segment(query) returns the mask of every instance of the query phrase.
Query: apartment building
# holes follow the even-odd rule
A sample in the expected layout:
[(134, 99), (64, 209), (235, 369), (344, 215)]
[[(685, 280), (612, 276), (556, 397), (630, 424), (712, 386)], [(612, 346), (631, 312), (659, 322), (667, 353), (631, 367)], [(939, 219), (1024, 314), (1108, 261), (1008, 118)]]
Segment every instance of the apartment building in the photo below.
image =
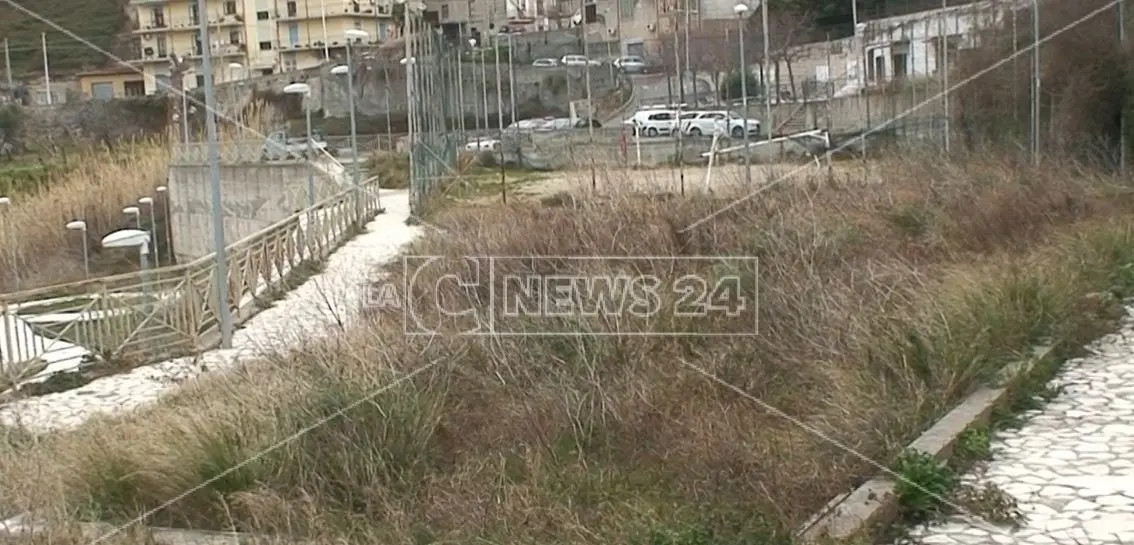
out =
[(205, 13), (200, 13), (197, 0), (130, 0), (136, 41), (147, 94), (153, 94), (170, 83), (171, 56), (183, 57), (187, 65), (185, 88), (191, 89), (204, 84), (201, 56), (206, 45), (201, 43), (199, 29), (202, 20), (207, 20), (214, 81), (223, 82), (311, 67), (343, 55), (347, 44), (346, 33), (347, 29), (362, 30), (368, 34), (368, 39), (356, 39), (356, 45), (372, 45), (396, 37), (398, 30), (392, 19), (392, 0), (207, 0)]

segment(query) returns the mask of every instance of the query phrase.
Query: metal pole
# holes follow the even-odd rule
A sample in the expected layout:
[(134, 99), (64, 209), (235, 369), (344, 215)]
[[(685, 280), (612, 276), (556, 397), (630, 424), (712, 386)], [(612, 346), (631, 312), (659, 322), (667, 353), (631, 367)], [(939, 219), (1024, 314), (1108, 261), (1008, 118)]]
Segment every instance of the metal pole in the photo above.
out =
[(347, 37), (346, 53), (348, 84), (348, 104), (350, 111), (350, 128), (352, 156), (352, 184), (355, 203), (355, 219), (356, 227), (362, 227), (362, 201), (360, 189), (359, 166), (357, 131), (356, 109), (354, 85), (355, 69), (353, 65), (352, 54), (353, 45), (351, 41), (353, 38)]
[(591, 73), (591, 61), (589, 57), (588, 41), (585, 29), (586, 22), (585, 15), (580, 24), (581, 32), (583, 39), (583, 55), (587, 63), (584, 69), (585, 84), (586, 90), (588, 142), (590, 149), (590, 169), (592, 190), (597, 189), (597, 180), (595, 160), (594, 123), (593, 117), (594, 113), (592, 96)]
[(943, 67), (942, 68), (942, 92), (944, 127), (943, 141), (945, 154), (950, 152), (950, 110), (949, 87), (949, 25), (947, 19), (947, 0), (942, 0), (941, 30)]
[(51, 106), (54, 102), (51, 83), (47, 48), (46, 37), (46, 32), (41, 33), (41, 40), (43, 60), (43, 66), (45, 83), (47, 95), (47, 104)]
[(416, 112), (414, 96), (414, 60), (412, 42), (413, 37), (410, 12), (406, 10), (404, 26), (406, 32), (404, 48), (404, 58), (406, 62), (407, 127), (408, 132), (407, 139), (407, 146), (410, 157), (408, 171), (411, 196), (411, 215), (420, 216), (423, 212), (420, 207), (422, 200), (422, 189), (420, 183), (416, 178), (418, 174), (416, 166), (416, 152), (414, 124)]
[(489, 130), (491, 126), (490, 119), (490, 115), (488, 103), (487, 86), (486, 56), (484, 52), (485, 46), (483, 39), (487, 34), (487, 17), (486, 20), (485, 32), (482, 33), (482, 39), (478, 44), (480, 47), (482, 91), (482, 97), (484, 117), (484, 125), (485, 131)]
[[(1122, 108), (1120, 115), (1120, 146), (1119, 163), (1120, 173), (1125, 175), (1126, 171), (1127, 157), (1127, 135), (1126, 108)], [(1124, 21), (1124, 0), (1118, 0), (1117, 4), (1118, 20), (1118, 30), (1120, 46), (1120, 52), (1125, 55), (1128, 50), (1126, 40)]]
[(1032, 135), (1031, 150), (1033, 163), (1038, 167), (1040, 160), (1040, 93), (1041, 89), (1039, 35), (1040, 30), (1039, 21), (1039, 0), (1032, 0), (1033, 46), (1033, 66), (1031, 116), (1031, 131)]
[(9, 42), (6, 37), (4, 40), (4, 50), (5, 68), (7, 83), (10, 88), (14, 85), (10, 57)]
[(1012, 47), (1013, 57), (1013, 67), (1011, 83), (1012, 84), (1013, 102), (1014, 130), (1019, 130), (1020, 113), (1018, 108), (1019, 106), (1019, 91), (1016, 83), (1019, 71), (1018, 68), (1018, 32), (1017, 11), (1014, 3), (1011, 8)]
[[(211, 183), (210, 190), (216, 262), (214, 269), (217, 298), (217, 309), (222, 348), (232, 348), (233, 323), (229, 305), (227, 249), (225, 239), (225, 222), (222, 201), (219, 148), (216, 119), (216, 102), (213, 84), (213, 74), (211, 48), (202, 47), (202, 66), (204, 74), (207, 153)], [(202, 44), (209, 44), (208, 34), (207, 17), (200, 17), (200, 40)], [(198, 9), (201, 14), (207, 13), (207, 0), (197, 0)]]
[(466, 122), (467, 114), (464, 102), (463, 69), (462, 70), (463, 59), (461, 53), (466, 42), (462, 41), (457, 52), (456, 65), (458, 114), (460, 117), (460, 130), (462, 141), (466, 140)]
[(312, 108), (310, 90), (304, 97), (306, 116), (306, 127), (307, 147), (306, 145), (308, 178), (307, 182), (308, 198), (308, 204), (312, 209), (316, 204), (316, 198), (314, 168), (313, 162), (315, 157), (312, 141)]
[[(182, 87), (181, 91), (182, 105), (181, 113), (182, 121), (183, 143), (188, 144), (190, 139), (189, 130), (189, 123), (188, 118), (189, 114), (188, 109), (188, 105), (187, 92), (184, 88), (184, 79), (182, 79)], [(186, 145), (186, 147), (186, 153), (188, 150)]]
[(390, 79), (389, 76), (388, 67), (384, 61), (383, 64), (383, 72), (386, 83), (385, 103), (386, 115), (386, 125), (388, 138), (392, 137), (392, 118), (390, 104), (390, 99), (391, 89), (389, 83)]
[[(329, 62), (329, 50), (326, 13), (326, 0), (321, 0), (321, 18), (323, 38), (324, 62)], [(349, 47), (349, 38), (348, 40), (348, 49)]]
[(497, 145), (499, 149), (499, 160), (501, 191), (502, 201), (507, 204), (507, 185), (504, 152), (504, 127), (503, 106), (502, 79), (500, 65), (499, 38), (498, 33), (492, 36), (495, 59), (495, 73), (497, 96), (497, 104), (498, 110), (497, 114), (498, 128)]
[(515, 82), (514, 57), (514, 42), (512, 34), (508, 33), (508, 40), (509, 46), (508, 51), (509, 93), (509, 98), (511, 106), (511, 122), (513, 125), (517, 122), (516, 115)]
[(685, 62), (683, 70), (690, 72), (690, 76), (692, 87), (694, 107), (697, 102), (697, 82), (696, 73), (691, 70), (690, 55), (690, 36), (691, 18), (690, 3), (694, 0), (684, 0), (685, 4), (684, 37), (685, 44), (684, 49), (684, 58)]
[[(764, 60), (763, 67), (766, 72), (771, 65), (768, 8), (769, 0), (763, 0), (761, 3), (761, 10), (763, 37), (763, 52)], [(772, 94), (769, 88), (770, 74), (766, 74), (764, 78), (765, 85), (764, 90), (764, 101), (765, 119), (762, 124), (767, 125), (766, 134), (769, 139), (772, 137), (772, 132), (774, 123), (772, 118), (771, 109), (771, 98)], [(746, 144), (750, 138), (748, 131), (747, 122), (745, 122), (745, 132), (744, 136)], [(777, 79), (776, 86), (777, 104), (778, 100), (779, 82)], [(749, 115), (746, 107), (744, 114), (746, 121)]]
[[(684, 104), (684, 85), (682, 82), (682, 101), (678, 105), (676, 109), (677, 115), (677, 137), (674, 142), (675, 156), (678, 165), (680, 193), (683, 197), (685, 193), (684, 164), (684, 131), (681, 125), (681, 119), (683, 111), (682, 105)], [(681, 59), (675, 38), (674, 56), (675, 62), (675, 68), (680, 75), (685, 67), (681, 66)]]
[(82, 238), (82, 244), (85, 278), (89, 279), (91, 275), (90, 270), (89, 244), (87, 238), (87, 229), (85, 226), (80, 231)]
[(746, 182), (750, 187), (752, 183), (750, 151), (750, 138), (748, 138), (748, 96), (747, 83), (748, 71), (745, 57), (744, 34), (745, 19), (742, 15), (738, 20), (739, 53), (740, 61), (740, 70), (742, 99), (744, 136), (744, 154), (745, 176)]
[(150, 242), (154, 255), (155, 263), (160, 266), (161, 261), (156, 239), (156, 224), (155, 205), (151, 197), (151, 199), (147, 205), (150, 212), (151, 220), (147, 232), (150, 237)]

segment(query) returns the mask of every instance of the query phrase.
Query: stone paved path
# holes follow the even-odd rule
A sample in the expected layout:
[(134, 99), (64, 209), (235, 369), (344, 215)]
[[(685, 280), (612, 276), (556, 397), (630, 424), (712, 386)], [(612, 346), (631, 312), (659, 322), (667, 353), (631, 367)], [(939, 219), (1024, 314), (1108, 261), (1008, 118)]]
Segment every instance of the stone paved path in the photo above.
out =
[(102, 378), (76, 389), (11, 402), (0, 406), (0, 425), (22, 427), (34, 433), (43, 433), (77, 427), (96, 415), (114, 415), (134, 410), (176, 390), (181, 383), (207, 372), (223, 371), (250, 359), (295, 345), (313, 336), (336, 329), (340, 323), (349, 322), (361, 311), (362, 286), (382, 264), (398, 255), (403, 246), (417, 236), (420, 229), (404, 225), (409, 212), (407, 192), (382, 190), (381, 199), (388, 212), (379, 216), (367, 225), (367, 232), (346, 243), (328, 258), (323, 271), (253, 317), (234, 333), (233, 348), (212, 350), (195, 357), (183, 358), (140, 367), (125, 373)]
[(965, 478), (967, 482), (993, 482), (1015, 497), (1028, 520), (1018, 531), (1003, 530), (958, 516), (939, 526), (915, 529), (912, 538), (923, 543), (932, 544), (1134, 544), (1134, 319), (1127, 317), (1119, 333), (1105, 337), (1089, 347), (1091, 355), (1070, 362), (1053, 384), (1063, 391), (1044, 408), (1026, 414), (1030, 418), (1021, 429), (1000, 431), (993, 442), (993, 460)]

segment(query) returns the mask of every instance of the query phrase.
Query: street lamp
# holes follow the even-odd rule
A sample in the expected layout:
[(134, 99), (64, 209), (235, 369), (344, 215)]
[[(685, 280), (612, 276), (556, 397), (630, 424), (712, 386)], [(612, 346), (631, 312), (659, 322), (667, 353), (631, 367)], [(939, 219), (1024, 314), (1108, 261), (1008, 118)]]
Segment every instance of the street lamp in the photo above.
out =
[[(309, 163), (314, 160), (314, 152), (312, 142), (312, 117), (310, 95), (310, 86), (305, 83), (293, 83), (283, 87), (283, 92), (289, 94), (301, 95), (306, 113), (306, 150), (307, 160)], [(312, 165), (309, 164), (307, 169), (308, 173), (308, 206), (313, 208), (316, 204), (314, 174)]]
[(90, 279), (90, 271), (89, 248), (87, 237), (87, 222), (80, 220), (74, 220), (66, 224), (66, 229), (80, 232), (82, 237), (82, 246), (85, 274), (86, 278)]
[(734, 12), (737, 16), (738, 24), (739, 52), (740, 76), (742, 97), (744, 144), (744, 159), (746, 182), (750, 187), (752, 183), (750, 157), (750, 140), (748, 130), (748, 92), (747, 87), (748, 69), (745, 57), (744, 29), (749, 8), (746, 4), (739, 3), (734, 6)]
[(150, 313), (150, 301), (152, 300), (149, 283), (149, 273), (150, 265), (148, 257), (151, 238), (148, 232), (140, 230), (122, 229), (106, 235), (101, 242), (103, 248), (137, 248), (139, 252), (142, 290), (144, 295), (143, 316), (148, 317)]
[(123, 214), (133, 217), (135, 221), (136, 226), (140, 231), (142, 222), (141, 221), (140, 209), (136, 206), (129, 206), (122, 209)]
[(0, 207), (3, 207), (4, 225), (4, 230), (8, 235), (8, 244), (11, 255), (11, 265), (16, 286), (17, 292), (20, 288), (21, 277), (18, 262), (18, 253), (16, 247), (16, 239), (15, 230), (10, 216), (12, 203), (10, 198), (6, 197), (0, 197)]
[(346, 65), (332, 69), (332, 74), (346, 74), (348, 83), (348, 96), (350, 112), (351, 145), (353, 158), (352, 169), (352, 182), (355, 198), (355, 220), (361, 227), (362, 207), (359, 174), (359, 164), (357, 136), (356, 106), (354, 92), (354, 83), (355, 71), (353, 65), (352, 52), (354, 40), (366, 40), (370, 34), (358, 29), (348, 29), (344, 32), (346, 39)]
[(150, 235), (150, 241), (155, 260), (155, 264), (160, 265), (161, 261), (159, 252), (157, 246), (155, 233), (156, 229), (156, 220), (154, 203), (154, 199), (151, 197), (141, 197), (138, 201), (139, 204), (148, 208), (150, 216), (149, 229), (146, 230)]

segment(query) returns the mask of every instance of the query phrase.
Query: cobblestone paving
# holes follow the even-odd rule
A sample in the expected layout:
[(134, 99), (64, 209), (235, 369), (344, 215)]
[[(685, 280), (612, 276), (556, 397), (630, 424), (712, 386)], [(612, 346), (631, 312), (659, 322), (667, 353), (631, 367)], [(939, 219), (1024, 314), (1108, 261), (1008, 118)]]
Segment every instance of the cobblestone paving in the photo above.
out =
[[(1019, 530), (1001, 529), (963, 517), (955, 517), (942, 524), (912, 531), (911, 539), (927, 544), (1134, 544), (1134, 319), (1126, 318), (1120, 333), (1105, 337), (1089, 347), (1089, 356), (1071, 361), (1052, 385), (1061, 389), (1060, 394), (1041, 409), (1030, 412), (1022, 429), (1000, 431), (993, 441), (993, 459), (965, 478), (970, 483), (994, 483), (1016, 498), (1027, 519)], [(1128, 317), (1134, 308), (1128, 307)]]
[(380, 265), (397, 255), (401, 247), (416, 236), (418, 228), (407, 227), (404, 222), (408, 215), (408, 201), (404, 191), (384, 191), (381, 198), (388, 211), (367, 225), (367, 232), (350, 241), (329, 257), (322, 272), (288, 294), (273, 306), (260, 312), (234, 333), (233, 348), (212, 350), (195, 357), (178, 359), (137, 368), (125, 373), (102, 378), (76, 389), (15, 401), (0, 406), (0, 425), (22, 427), (34, 433), (44, 433), (77, 427), (97, 415), (113, 415), (125, 413), (151, 403), (174, 391), (183, 383), (207, 372), (222, 371), (269, 353), (295, 345), (316, 335), (333, 330), (359, 313), (361, 309), (361, 287), (377, 270)]

